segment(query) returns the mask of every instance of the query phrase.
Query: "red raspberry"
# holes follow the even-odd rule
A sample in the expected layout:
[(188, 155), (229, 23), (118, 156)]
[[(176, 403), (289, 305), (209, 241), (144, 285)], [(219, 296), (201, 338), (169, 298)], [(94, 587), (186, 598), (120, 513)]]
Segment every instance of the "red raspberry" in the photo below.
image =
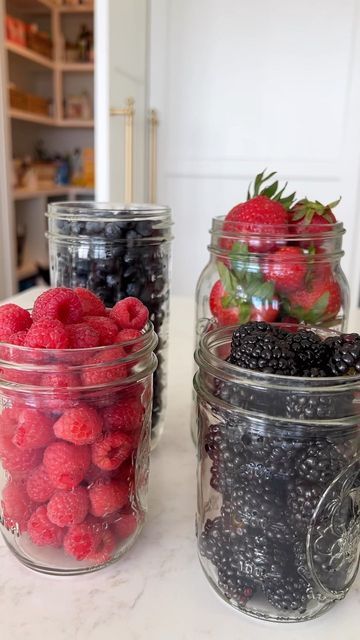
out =
[(54, 425), (54, 432), (57, 437), (75, 444), (80, 445), (90, 444), (94, 443), (102, 431), (103, 421), (97, 411), (93, 408), (83, 404), (65, 411), (62, 416), (58, 419)]
[(77, 446), (64, 442), (56, 442), (49, 445), (44, 452), (43, 462), (50, 479), (57, 489), (62, 489), (69, 490), (75, 487), (83, 480), (91, 462), (90, 448), (87, 446)]
[(111, 432), (106, 434), (91, 446), (92, 461), (95, 465), (104, 470), (113, 470), (119, 467), (128, 457), (133, 448), (133, 440), (127, 434), (120, 432)]
[(102, 480), (105, 479), (109, 479), (111, 476), (111, 472), (108, 472), (101, 469), (92, 463), (88, 470), (85, 477), (85, 480), (88, 486), (90, 486), (100, 479)]
[(67, 324), (66, 329), (69, 340), (69, 347), (75, 349), (80, 349), (96, 347), (100, 345), (100, 337), (99, 332), (95, 330), (92, 326), (85, 322), (80, 323), (68, 325)]
[(69, 339), (65, 328), (59, 320), (53, 319), (43, 319), (33, 324), (29, 331), (24, 343), (25, 346), (34, 348), (53, 349), (67, 349), (69, 346)]
[(34, 506), (28, 496), (25, 489), (24, 482), (19, 481), (15, 481), (11, 479), (7, 483), (3, 490), (1, 504), (4, 516), (5, 526), (10, 528), (18, 526), (21, 532), (25, 532), (28, 521), (34, 508)]
[(9, 343), (13, 345), (20, 346), (24, 346), (24, 345), (28, 332), (27, 330), (23, 330), (16, 333), (12, 334), (8, 340)]
[(121, 346), (100, 352), (95, 355), (88, 360), (84, 369), (82, 372), (82, 381), (85, 386), (98, 386), (103, 384), (107, 384), (126, 377), (127, 373), (127, 368), (125, 364), (121, 364), (117, 361), (125, 356), (125, 353)]
[(47, 514), (50, 521), (60, 527), (69, 526), (83, 522), (88, 512), (89, 504), (89, 499), (87, 490), (83, 486), (79, 486), (70, 491), (57, 490), (51, 497), (47, 506)]
[(120, 329), (135, 329), (140, 330), (144, 328), (149, 318), (149, 311), (141, 301), (134, 297), (128, 297), (118, 302), (117, 302), (110, 312), (110, 317), (116, 322)]
[(128, 502), (128, 488), (125, 482), (110, 480), (100, 480), (95, 483), (89, 489), (90, 508), (89, 510), (91, 514), (97, 517), (103, 517), (115, 512), (123, 507)]
[(12, 474), (16, 472), (24, 473), (29, 471), (34, 468), (41, 462), (42, 450), (38, 449), (20, 449), (16, 446), (15, 446), (11, 440), (11, 436), (2, 435), (0, 437), (0, 457), (3, 467)]
[(19, 412), (18, 424), (14, 435), (12, 441), (16, 446), (22, 449), (34, 449), (44, 447), (54, 440), (53, 421), (38, 410), (26, 408)]
[(26, 331), (31, 325), (31, 317), (29, 312), (15, 304), (10, 303), (0, 306), (0, 341), (6, 341), (14, 334), (20, 331)]
[(100, 540), (100, 535), (91, 524), (84, 522), (83, 523), (70, 526), (64, 538), (64, 549), (66, 554), (75, 558), (80, 561), (86, 558), (91, 554), (95, 552)]
[(89, 554), (88, 558), (93, 564), (98, 565), (104, 564), (112, 559), (113, 554), (116, 547), (116, 543), (115, 538), (112, 532), (108, 529), (104, 529), (99, 532), (99, 540), (96, 547), (95, 551)]
[(65, 390), (69, 388), (76, 387), (80, 387), (81, 383), (80, 376), (76, 373), (68, 369), (64, 366), (58, 366), (55, 371), (42, 375), (41, 382), (41, 386), (54, 388), (56, 395), (59, 390)]
[(29, 536), (33, 543), (39, 546), (46, 546), (61, 547), (63, 539), (63, 530), (48, 519), (47, 514), (47, 509), (45, 505), (40, 505), (31, 516), (28, 522), (27, 529)]
[(74, 291), (80, 299), (84, 316), (85, 315), (98, 316), (106, 316), (106, 308), (102, 300), (93, 293), (87, 289), (83, 288), (75, 288)]
[(136, 531), (138, 524), (138, 522), (136, 514), (132, 512), (127, 513), (121, 513), (118, 518), (115, 522), (113, 528), (117, 535), (120, 539), (124, 539), (132, 535)]
[(141, 348), (139, 344), (138, 345), (138, 340), (142, 334), (140, 330), (134, 329), (122, 329), (117, 335), (113, 343), (118, 343), (123, 344), (124, 349), (127, 353), (131, 353), (135, 352)]
[(54, 492), (55, 488), (49, 477), (49, 476), (43, 464), (41, 464), (30, 472), (26, 482), (26, 490), (29, 497), (35, 502), (42, 503), (47, 502)]
[(128, 432), (135, 431), (141, 426), (144, 409), (140, 402), (136, 399), (128, 398), (119, 401), (112, 405), (103, 409), (102, 413), (105, 427), (111, 430), (120, 430)]
[(83, 316), (82, 305), (80, 299), (72, 289), (61, 287), (46, 290), (37, 298), (34, 304), (32, 314), (33, 322), (37, 322), (45, 319), (52, 320), (56, 319), (65, 324), (77, 323), (81, 321)]
[(16, 407), (12, 407), (10, 408), (5, 408), (0, 415), (0, 436), (2, 435), (12, 437), (14, 434), (17, 426), (20, 408)]
[(99, 345), (104, 346), (112, 345), (115, 341), (116, 336), (118, 332), (118, 328), (115, 322), (111, 319), (107, 317), (101, 317), (88, 315), (84, 317), (84, 321), (89, 325), (99, 334), (100, 338)]

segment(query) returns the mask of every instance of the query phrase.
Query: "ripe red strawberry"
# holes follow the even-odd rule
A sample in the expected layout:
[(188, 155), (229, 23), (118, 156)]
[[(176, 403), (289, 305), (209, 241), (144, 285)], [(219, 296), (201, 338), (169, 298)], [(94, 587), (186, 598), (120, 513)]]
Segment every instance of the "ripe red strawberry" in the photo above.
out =
[(209, 302), (210, 310), (213, 316), (217, 317), (218, 313), (222, 306), (221, 301), (225, 294), (225, 290), (221, 281), (222, 280), (217, 280), (213, 286), (211, 290), (209, 298)]
[(259, 304), (253, 305), (251, 309), (250, 316), (250, 321), (262, 321), (270, 323), (276, 321), (278, 317), (279, 313), (279, 300), (276, 295), (270, 300), (259, 300)]
[(324, 278), (322, 273), (321, 277), (315, 276), (308, 289), (304, 287), (294, 292), (289, 295), (289, 312), (291, 316), (311, 324), (332, 319), (336, 316), (341, 306), (341, 290), (339, 284), (330, 277)]
[[(266, 176), (264, 171), (256, 176), (254, 183), (254, 190), (252, 195), (248, 190), (248, 199), (232, 208), (226, 216), (223, 227), (224, 233), (237, 235), (241, 234), (248, 245), (250, 251), (263, 253), (272, 250), (277, 244), (281, 243), (288, 230), (288, 207), (292, 204), (295, 193), (283, 198), (282, 196), (287, 184), (278, 192), (278, 181), (276, 181), (268, 186), (262, 187), (274, 174), (274, 172)], [(236, 239), (222, 237), (220, 243), (223, 248), (230, 250)], [(264, 238), (270, 231), (273, 237)], [(279, 241), (275, 236), (279, 236)]]
[(305, 254), (300, 247), (289, 246), (285, 246), (270, 254), (264, 262), (263, 273), (265, 280), (274, 282), (276, 289), (281, 293), (289, 293), (304, 286), (304, 281), (307, 269)]
[[(289, 211), (289, 232), (299, 238), (305, 234), (318, 235), (323, 233), (327, 226), (336, 223), (336, 218), (332, 210), (340, 201), (340, 199), (325, 205), (322, 204), (318, 201), (311, 201), (305, 198), (296, 203), (293, 208)], [(321, 238), (316, 239), (312, 238), (311, 240), (308, 239), (301, 242), (301, 246), (317, 245), (321, 244)]]
[(221, 306), (218, 310), (218, 314), (217, 317), (218, 321), (221, 326), (227, 326), (237, 324), (240, 322), (239, 315), (239, 308), (237, 307), (223, 308)]

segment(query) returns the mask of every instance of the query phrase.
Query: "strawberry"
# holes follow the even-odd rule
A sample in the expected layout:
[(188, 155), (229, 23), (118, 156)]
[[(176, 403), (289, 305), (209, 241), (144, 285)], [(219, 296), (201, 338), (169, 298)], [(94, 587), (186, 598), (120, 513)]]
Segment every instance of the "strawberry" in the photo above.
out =
[(298, 320), (313, 324), (326, 321), (335, 318), (341, 306), (341, 290), (339, 285), (332, 277), (329, 270), (327, 277), (323, 277), (325, 272), (320, 276), (316, 275), (313, 279), (309, 289), (303, 288), (293, 292), (289, 296), (289, 306), (287, 310), (292, 317), (296, 317)]
[(218, 316), (217, 314), (218, 321), (220, 326), (226, 326), (230, 325), (239, 324), (240, 321), (239, 317), (240, 315), (239, 308), (235, 307), (225, 308), (220, 307), (218, 311)]
[(326, 227), (333, 224), (337, 221), (332, 209), (336, 207), (340, 201), (340, 197), (337, 201), (324, 205), (317, 201), (311, 201), (305, 198), (296, 203), (289, 212), (289, 230), (291, 234), (300, 238), (305, 234), (313, 236), (320, 235), (320, 239), (314, 241), (314, 238), (308, 239), (300, 243), (302, 246), (306, 247), (310, 244), (316, 246), (320, 244), (321, 235), (326, 231)]
[[(226, 234), (244, 235), (250, 251), (263, 253), (271, 250), (279, 244), (287, 234), (288, 228), (288, 207), (292, 204), (295, 194), (282, 198), (286, 185), (278, 192), (278, 180), (266, 187), (262, 187), (275, 173), (267, 175), (263, 172), (255, 177), (253, 195), (248, 190), (248, 199), (232, 208), (225, 218), (223, 229)], [(219, 243), (223, 249), (230, 250), (234, 242), (232, 238), (222, 237)], [(271, 237), (263, 238), (270, 233)], [(280, 236), (278, 240), (273, 236)]]
[(250, 314), (250, 321), (262, 321), (270, 323), (276, 321), (278, 317), (279, 313), (279, 299), (275, 295), (271, 301), (267, 300), (260, 300), (258, 304), (252, 306)]
[(299, 247), (291, 246), (284, 246), (268, 256), (263, 267), (263, 273), (265, 280), (274, 282), (276, 289), (281, 293), (289, 293), (303, 287), (306, 273), (307, 272), (306, 257), (303, 250)]
[(225, 290), (221, 282), (221, 280), (217, 280), (213, 286), (210, 293), (209, 300), (209, 304), (212, 315), (217, 317), (219, 310), (221, 306), (221, 300), (225, 294)]

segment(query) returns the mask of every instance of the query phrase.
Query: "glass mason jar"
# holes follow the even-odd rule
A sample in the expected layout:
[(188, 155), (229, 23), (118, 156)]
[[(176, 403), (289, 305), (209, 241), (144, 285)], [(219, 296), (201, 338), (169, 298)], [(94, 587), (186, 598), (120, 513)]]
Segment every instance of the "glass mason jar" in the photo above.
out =
[(324, 225), (324, 230), (315, 233), (305, 232), (300, 236), (292, 233), (292, 224), (288, 225), (288, 232), (285, 236), (282, 229), (272, 226), (268, 233), (255, 233), (247, 234), (229, 230), (224, 225), (224, 217), (217, 217), (212, 220), (210, 259), (199, 278), (196, 291), (196, 335), (200, 336), (209, 318), (215, 318), (218, 325), (240, 324), (252, 320), (263, 320), (269, 322), (301, 322), (345, 331), (348, 317), (349, 301), (349, 287), (341, 267), (343, 226), (340, 222)]
[(148, 307), (151, 321), (159, 338), (156, 353), (159, 365), (154, 375), (154, 391), (152, 421), (152, 446), (156, 445), (162, 433), (165, 418), (168, 336), (170, 281), (171, 213), (168, 207), (146, 204), (119, 205), (96, 203), (63, 202), (49, 205), (47, 213), (51, 286), (86, 287), (100, 297), (108, 307), (114, 306), (117, 301), (129, 296), (136, 296)]
[[(194, 380), (198, 414), (198, 491), (197, 534), (199, 558), (206, 576), (215, 590), (228, 603), (251, 616), (276, 621), (299, 621), (314, 618), (346, 595), (357, 574), (360, 557), (360, 377), (318, 378), (300, 378), (266, 374), (239, 368), (224, 361), (230, 351), (232, 328), (223, 326), (203, 335), (196, 353), (199, 369)], [(329, 335), (329, 330), (315, 329), (321, 335)]]
[[(196, 316), (195, 339), (196, 347), (203, 332), (217, 326), (224, 326), (252, 321), (304, 323), (346, 331), (349, 309), (349, 286), (341, 268), (343, 225), (339, 222), (324, 226), (324, 230), (295, 236), (290, 223), (288, 235), (284, 236), (283, 229), (272, 226), (268, 233), (257, 233), (245, 234), (224, 229), (224, 217), (217, 217), (212, 220), (210, 259), (199, 278), (196, 290)], [(191, 423), (192, 438), (196, 443), (196, 418), (193, 411)]]
[(0, 529), (9, 548), (22, 563), (35, 570), (49, 574), (64, 575), (78, 574), (96, 570), (115, 561), (131, 547), (142, 529), (147, 506), (152, 390), (152, 375), (156, 367), (156, 358), (153, 351), (158, 343), (152, 324), (148, 323), (140, 337), (122, 344), (96, 348), (59, 350), (34, 349), (0, 343)]

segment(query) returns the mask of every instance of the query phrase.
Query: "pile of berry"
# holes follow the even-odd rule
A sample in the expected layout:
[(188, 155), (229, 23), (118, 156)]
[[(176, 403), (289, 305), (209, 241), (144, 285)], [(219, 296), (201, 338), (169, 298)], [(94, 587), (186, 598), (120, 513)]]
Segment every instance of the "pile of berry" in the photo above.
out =
[(137, 296), (149, 310), (149, 316), (159, 340), (155, 353), (158, 359), (158, 367), (154, 374), (154, 389), (152, 423), (152, 428), (156, 429), (163, 412), (166, 380), (167, 320), (169, 308), (169, 292), (170, 268), (169, 247), (165, 237), (159, 240), (159, 228), (150, 220), (137, 221), (121, 220), (100, 221), (64, 220), (59, 219), (57, 223), (57, 234), (66, 237), (66, 241), (60, 240), (52, 257), (52, 280), (56, 286), (60, 285), (68, 287), (85, 287), (92, 291), (103, 300), (107, 307), (113, 307), (118, 301), (130, 296)]
[[(314, 593), (306, 556), (306, 537), (311, 519), (323, 494), (338, 474), (360, 455), (360, 434), (357, 426), (332, 429), (328, 422), (354, 413), (353, 394), (342, 392), (337, 399), (331, 396), (324, 402), (321, 393), (286, 391), (286, 386), (279, 392), (261, 389), (261, 380), (250, 389), (245, 385), (218, 381), (213, 394), (227, 403), (227, 410), (213, 404), (212, 413), (218, 421), (202, 419), (204, 458), (208, 460), (211, 488), (223, 496), (220, 515), (206, 521), (199, 539), (200, 553), (216, 567), (218, 585), (227, 598), (235, 604), (243, 606), (257, 593), (262, 593), (270, 604), (284, 612), (304, 613)], [(360, 370), (360, 338), (359, 334), (339, 335), (322, 341), (316, 333), (306, 329), (292, 332), (261, 322), (251, 322), (237, 328), (233, 333), (229, 362), (245, 369), (272, 374), (321, 377), (330, 376), (357, 375)], [(328, 525), (329, 510), (319, 525), (319, 537), (326, 530), (322, 545), (314, 553), (314, 565), (322, 581), (336, 590), (341, 590), (347, 579), (347, 559), (332, 566), (331, 547), (337, 548), (338, 538)], [(342, 507), (338, 532), (350, 516)], [(244, 414), (231, 410), (231, 405), (244, 409)], [(329, 500), (338, 498), (331, 495)]]
[[(144, 445), (148, 451), (146, 433), (148, 417), (145, 409), (146, 383), (124, 384), (124, 379), (133, 373), (128, 357), (139, 347), (139, 340), (148, 321), (148, 310), (138, 299), (129, 297), (119, 302), (108, 313), (102, 301), (86, 289), (55, 288), (42, 293), (34, 303), (32, 314), (14, 304), (0, 306), (0, 348), (3, 358), (39, 365), (24, 382), (29, 385), (27, 393), (17, 392), (16, 385), (3, 394), (9, 399), (0, 416), (0, 461), (8, 479), (1, 495), (1, 520), (6, 528), (28, 538), (37, 546), (63, 548), (66, 554), (91, 566), (106, 563), (115, 556), (124, 540), (136, 532), (143, 517), (143, 511), (136, 501), (135, 470), (137, 454), (144, 455)], [(25, 374), (20, 369), (14, 379), (4, 365), (0, 370), (0, 380), (23, 383)], [(11, 345), (29, 347), (23, 350), (12, 349)], [(45, 354), (48, 367), (42, 367)]]
[(266, 184), (276, 173), (262, 173), (255, 177), (253, 191), (249, 189), (247, 200), (233, 207), (226, 216), (221, 228), (217, 250), (224, 254), (216, 260), (220, 278), (216, 281), (210, 293), (209, 303), (212, 315), (216, 317), (220, 325), (230, 325), (249, 321), (286, 322), (319, 324), (337, 319), (342, 305), (342, 293), (338, 271), (334, 272), (332, 253), (336, 251), (335, 217), (333, 210), (340, 200), (324, 205), (317, 201), (312, 202), (306, 198), (295, 201), (295, 193), (284, 197), (284, 187), (280, 189), (277, 180), (271, 184)]

